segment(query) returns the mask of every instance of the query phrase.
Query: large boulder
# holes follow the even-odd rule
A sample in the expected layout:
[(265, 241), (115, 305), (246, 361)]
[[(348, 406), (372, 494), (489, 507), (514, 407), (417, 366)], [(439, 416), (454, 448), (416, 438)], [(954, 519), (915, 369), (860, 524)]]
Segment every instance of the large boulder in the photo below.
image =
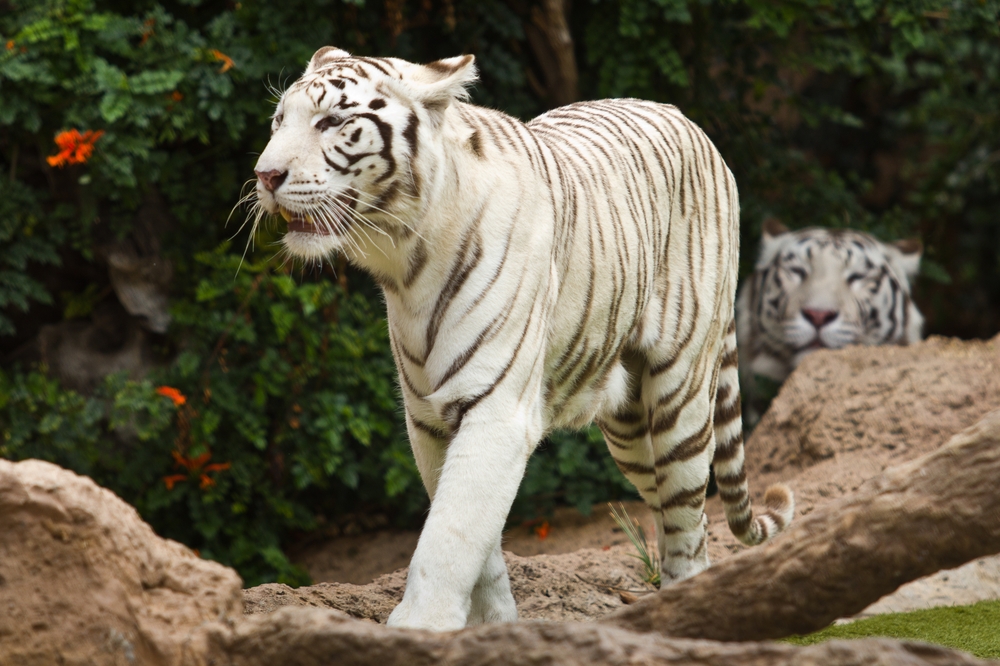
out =
[[(787, 482), (794, 488), (799, 515), (807, 515), (817, 507), (853, 492), (864, 482), (891, 466), (938, 449), (953, 434), (975, 423), (989, 411), (1000, 407), (1000, 335), (988, 341), (933, 337), (911, 346), (851, 347), (840, 350), (820, 350), (808, 356), (786, 382), (747, 442), (747, 470), (751, 488), (759, 492), (774, 482)], [(914, 610), (934, 606), (967, 604), (1000, 598), (1000, 556), (991, 556), (908, 584), (860, 612), (858, 616)], [(709, 514), (713, 522), (712, 536), (733, 553), (744, 549), (725, 531), (720, 504), (709, 502)]]
[(807, 633), (824, 627), (839, 618), (853, 615), (906, 582), (1000, 551), (1000, 497), (995, 484), (1000, 475), (1000, 409), (950, 439), (943, 447), (909, 462), (890, 468), (840, 500), (819, 505), (767, 545), (743, 552), (690, 579), (682, 581), (602, 620), (629, 629), (661, 632), (668, 635), (721, 640), (755, 640)]
[(763, 488), (774, 479), (796, 477), (797, 503), (809, 505), (843, 495), (890, 466), (937, 449), (955, 433), (975, 423), (988, 412), (1000, 406), (1000, 335), (988, 341), (935, 337), (911, 346), (850, 347), (840, 350), (820, 350), (808, 356), (785, 383), (747, 442), (747, 474), (753, 486)]
[(193, 663), (208, 650), (204, 641), (206, 625), (221, 624), (224, 628), (242, 616), (241, 578), (231, 569), (202, 559), (183, 545), (158, 537), (133, 508), (91, 480), (48, 463), (32, 460), (16, 463), (0, 459), (0, 663), (5, 665), (32, 664), (138, 664), (149, 665)]
[(270, 616), (258, 616), (238, 626), (234, 633), (218, 636), (219, 651), (227, 655), (230, 666), (260, 666), (275, 664), (286, 666), (326, 666), (333, 664), (367, 666), (469, 666), (507, 664), (536, 664), (575, 666), (585, 664), (616, 666), (661, 664), (675, 666), (906, 666), (967, 666), (990, 663), (953, 650), (909, 641), (870, 639), (854, 641), (833, 641), (806, 647), (764, 642), (732, 643), (670, 638), (653, 633), (639, 633), (592, 623), (525, 622), (502, 625), (483, 625), (448, 634), (392, 629), (371, 623), (351, 619), (336, 611), (311, 608), (284, 608)]

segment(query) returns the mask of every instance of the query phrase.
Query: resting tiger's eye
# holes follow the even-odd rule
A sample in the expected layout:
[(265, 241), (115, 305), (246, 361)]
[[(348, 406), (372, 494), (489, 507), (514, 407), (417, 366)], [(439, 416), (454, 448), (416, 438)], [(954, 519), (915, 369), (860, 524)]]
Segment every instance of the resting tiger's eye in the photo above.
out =
[(336, 127), (342, 124), (345, 120), (345, 118), (338, 116), (334, 116), (330, 115), (323, 118), (316, 123), (315, 128), (320, 131), (324, 131), (328, 129)]
[(847, 284), (852, 284), (855, 282), (864, 278), (864, 275), (859, 273), (853, 273), (847, 277)]
[(789, 267), (789, 271), (801, 279), (805, 279), (807, 275), (806, 271), (800, 267)]

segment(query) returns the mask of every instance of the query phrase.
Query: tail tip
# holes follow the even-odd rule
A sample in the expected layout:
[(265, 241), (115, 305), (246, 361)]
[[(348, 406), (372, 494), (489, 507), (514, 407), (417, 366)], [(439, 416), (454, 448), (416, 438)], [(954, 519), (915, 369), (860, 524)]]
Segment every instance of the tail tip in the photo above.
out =
[(769, 487), (766, 491), (763, 498), (763, 504), (767, 511), (777, 523), (778, 531), (782, 530), (790, 524), (793, 518), (795, 511), (794, 493), (786, 484), (776, 484)]

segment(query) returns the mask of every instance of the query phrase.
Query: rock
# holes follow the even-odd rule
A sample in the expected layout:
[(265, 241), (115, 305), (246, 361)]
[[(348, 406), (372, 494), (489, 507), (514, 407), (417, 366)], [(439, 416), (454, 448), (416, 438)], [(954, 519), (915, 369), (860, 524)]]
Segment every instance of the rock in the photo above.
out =
[(141, 379), (156, 365), (157, 361), (150, 334), (115, 301), (98, 305), (88, 319), (73, 319), (41, 327), (37, 337), (38, 360), (46, 366), (50, 375), (58, 379), (65, 388), (88, 394), (109, 374), (125, 373), (132, 379)]
[(238, 626), (233, 634), (218, 633), (213, 641), (215, 650), (228, 656), (228, 666), (326, 666), (330, 664), (366, 666), (418, 666), (500, 664), (599, 664), (603, 666), (662, 664), (701, 666), (878, 666), (960, 666), (989, 663), (950, 649), (912, 642), (878, 639), (830, 642), (804, 647), (773, 643), (727, 643), (669, 638), (590, 623), (523, 622), (515, 624), (483, 625), (448, 634), (396, 629), (345, 618), (334, 611), (311, 608), (283, 608), (271, 615), (257, 616)]
[(153, 188), (146, 193), (144, 200), (134, 219), (128, 236), (98, 248), (98, 254), (102, 255), (108, 267), (108, 276), (118, 300), (127, 312), (141, 322), (144, 328), (156, 333), (166, 333), (170, 321), (168, 292), (173, 276), (173, 263), (161, 255), (161, 238), (174, 224), (166, 202), (157, 189)]
[[(795, 492), (800, 514), (807, 514), (818, 506), (854, 492), (866, 480), (903, 461), (931, 452), (941, 446), (951, 435), (971, 425), (1000, 404), (1000, 335), (988, 341), (934, 337), (911, 346), (851, 347), (840, 350), (821, 350), (809, 355), (787, 381), (746, 443), (748, 477), (753, 491), (777, 482), (788, 482)], [(992, 556), (954, 571), (943, 571), (924, 580), (914, 581), (861, 612), (860, 616), (946, 605), (968, 604), (1000, 597), (1000, 556)], [(713, 526), (711, 532), (734, 550), (744, 550), (720, 527)], [(709, 516), (721, 523), (721, 507), (709, 501)]]
[(946, 569), (924, 578), (916, 580), (901, 587), (895, 592), (883, 598), (866, 608), (855, 617), (860, 618), (887, 613), (906, 612), (935, 607), (976, 604), (981, 601), (1000, 599), (1000, 556), (995, 555), (978, 559), (955, 569)]
[[(391, 629), (379, 625), (402, 596), (405, 569), (382, 577), (369, 586), (330, 584), (297, 589), (272, 584), (241, 592), (237, 574), (155, 534), (129, 506), (88, 479), (39, 461), (0, 464), (0, 664), (116, 664), (259, 666), (275, 664), (427, 664), (530, 663), (673, 664), (958, 665), (987, 663), (945, 648), (892, 640), (834, 641), (807, 647), (762, 642), (724, 643), (695, 639), (755, 640), (814, 630), (841, 616), (850, 615), (906, 581), (1000, 549), (1000, 495), (994, 489), (1000, 469), (1000, 411), (967, 428), (1000, 403), (1000, 338), (985, 343), (935, 339), (907, 348), (858, 348), (811, 355), (791, 378), (747, 445), (751, 485), (759, 491), (773, 481), (790, 480), (804, 510), (788, 532), (770, 545), (731, 556), (721, 520), (713, 528), (714, 557), (723, 560), (704, 573), (661, 592), (651, 593), (627, 545), (532, 557), (505, 554), (523, 623), (474, 627), (450, 635)], [(1000, 558), (986, 558), (903, 587), (868, 609), (904, 610), (913, 586), (959, 582), (974, 597), (1000, 581)], [(940, 449), (949, 428), (965, 429)], [(604, 616), (601, 622), (573, 622)]]
[(225, 628), (241, 616), (241, 581), (233, 570), (201, 558), (180, 544), (157, 537), (133, 508), (91, 480), (48, 463), (32, 460), (16, 463), (0, 460), (0, 661), (4, 664), (147, 664), (155, 666), (196, 662), (206, 651), (205, 629), (213, 624)]
[(666, 635), (719, 640), (761, 640), (808, 633), (825, 627), (839, 617), (851, 616), (904, 583), (1000, 550), (1000, 496), (995, 487), (1000, 475), (1000, 409), (953, 437), (937, 451), (891, 468), (847, 497), (816, 508), (767, 545), (744, 552), (606, 617), (603, 622), (637, 631), (657, 631)]
[(820, 350), (806, 357), (784, 385), (746, 444), (748, 478), (755, 481), (761, 475), (782, 475), (818, 466), (816, 477), (857, 450), (872, 462), (860, 468), (855, 477), (834, 476), (836, 481), (826, 487), (829, 495), (843, 495), (842, 487), (854, 485), (892, 464), (927, 453), (941, 446), (951, 435), (975, 423), (988, 412), (1000, 406), (1000, 335), (989, 341), (965, 341), (937, 336), (910, 346), (852, 347), (839, 350)]
[[(375, 666), (522, 663), (569, 664), (782, 665), (848, 666), (852, 665), (959, 666), (988, 663), (946, 648), (893, 640), (834, 641), (806, 647), (769, 643), (721, 643), (636, 633), (622, 627), (594, 623), (533, 621), (476, 627), (448, 634), (392, 629), (329, 608), (285, 607), (284, 598), (314, 606), (329, 606), (353, 599), (352, 613), (378, 618), (402, 591), (403, 572), (385, 577), (380, 598), (370, 598), (367, 607), (348, 586), (294, 590), (270, 584), (247, 592), (249, 618), (241, 615), (240, 579), (230, 569), (200, 559), (184, 546), (157, 537), (130, 506), (89, 480), (45, 462), (0, 463), (0, 661), (6, 666), (47, 666), (51, 664), (238, 666), (371, 664)], [(587, 616), (595, 605), (619, 602), (616, 587), (637, 584), (637, 569), (621, 562), (604, 572), (601, 559), (583, 551), (576, 560), (565, 557), (507, 558), (520, 602), (532, 609), (531, 595), (540, 594), (551, 600), (536, 607), (537, 612)]]

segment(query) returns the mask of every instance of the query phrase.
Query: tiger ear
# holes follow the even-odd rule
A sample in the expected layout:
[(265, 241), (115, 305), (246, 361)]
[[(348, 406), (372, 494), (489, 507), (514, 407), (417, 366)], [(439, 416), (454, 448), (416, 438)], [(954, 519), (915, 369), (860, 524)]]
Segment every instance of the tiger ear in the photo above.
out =
[(909, 279), (913, 278), (918, 274), (923, 251), (923, 245), (920, 239), (902, 239), (889, 244), (900, 252), (899, 264)]
[(777, 218), (770, 216), (764, 219), (757, 266), (760, 267), (770, 262), (781, 247), (780, 237), (785, 234), (789, 233), (789, 229), (782, 224)]
[(789, 229), (779, 220), (776, 217), (770, 216), (764, 219), (762, 229), (764, 242), (768, 242), (779, 236), (789, 232)]
[(306, 69), (307, 74), (315, 71), (325, 66), (338, 59), (351, 57), (349, 53), (336, 47), (326, 46), (317, 50), (312, 57)]
[(468, 97), (467, 88), (479, 80), (473, 55), (464, 55), (440, 60), (424, 65), (414, 67), (406, 78), (417, 101), (421, 102), (433, 113), (441, 113), (455, 100), (465, 101)]

